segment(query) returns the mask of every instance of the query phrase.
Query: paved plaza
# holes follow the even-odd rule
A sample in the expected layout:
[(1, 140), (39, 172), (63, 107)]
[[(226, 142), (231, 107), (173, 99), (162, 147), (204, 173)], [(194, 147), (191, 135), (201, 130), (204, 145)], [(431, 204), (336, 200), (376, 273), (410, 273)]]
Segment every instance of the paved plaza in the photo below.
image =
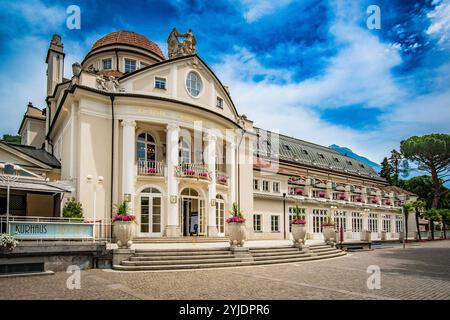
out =
[[(450, 241), (431, 242), (409, 244), (405, 250), (398, 245), (370, 251), (350, 253), (344, 257), (320, 261), (276, 265), (207, 270), (160, 272), (120, 272), (109, 270), (87, 270), (81, 272), (81, 288), (69, 290), (66, 284), (69, 274), (62, 272), (47, 276), (4, 278), (0, 279), (0, 299), (284, 299), (445, 299), (450, 299)], [(381, 271), (381, 288), (369, 290), (367, 286), (368, 273), (367, 268), (374, 265), (379, 266)]]

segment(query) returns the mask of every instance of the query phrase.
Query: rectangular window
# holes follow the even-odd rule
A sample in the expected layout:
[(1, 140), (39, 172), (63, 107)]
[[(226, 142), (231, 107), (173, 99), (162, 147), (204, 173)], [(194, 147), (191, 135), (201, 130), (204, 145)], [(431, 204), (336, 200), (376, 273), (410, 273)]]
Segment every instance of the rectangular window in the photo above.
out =
[(125, 65), (124, 69), (125, 73), (134, 72), (136, 69), (136, 60), (129, 59), (125, 59)]
[(342, 226), (344, 232), (347, 231), (346, 228), (346, 212), (344, 211), (336, 211), (334, 214), (334, 219), (335, 225), (337, 232), (340, 232)]
[(278, 193), (280, 192), (280, 183), (278, 182), (273, 182), (272, 188), (273, 190), (273, 192)]
[(396, 226), (395, 225), (396, 231), (396, 233), (402, 233), (403, 231), (403, 217), (401, 215), (397, 215), (395, 220)]
[(352, 212), (352, 232), (362, 232), (362, 227), (363, 221), (362, 214), (358, 212)]
[(373, 213), (370, 213), (368, 219), (368, 228), (370, 232), (378, 232), (378, 215)]
[(263, 180), (262, 185), (262, 190), (264, 191), (268, 191), (266, 192), (270, 191), (270, 182), (266, 180)]
[[(300, 213), (299, 214), (301, 219), (306, 221), (306, 208), (299, 208)], [(293, 220), (294, 216), (294, 213), (295, 207), (290, 207), (288, 208), (289, 214), (289, 221)], [(292, 226), (290, 222), (289, 224), (289, 232), (291, 232), (292, 228)]]
[(216, 103), (216, 107), (223, 109), (223, 99), (222, 99), (219, 97), (217, 97)]
[(102, 60), (103, 70), (111, 70), (112, 68), (112, 59), (104, 59)]
[(256, 232), (262, 232), (262, 225), (261, 223), (262, 219), (262, 215), (260, 214), (254, 214), (253, 217), (253, 230)]
[(165, 91), (166, 87), (166, 80), (165, 78), (155, 77), (155, 88), (160, 89), (164, 89)]
[(388, 232), (390, 233), (391, 231), (391, 215), (385, 215), (383, 218), (383, 224), (382, 222), (383, 231)]
[(259, 180), (255, 179), (254, 178), (253, 185), (253, 189), (255, 190), (259, 190)]
[(316, 233), (321, 233), (322, 231), (322, 225), (326, 218), (327, 214), (327, 210), (323, 209), (313, 209), (313, 232)]
[(281, 231), (279, 229), (279, 221), (280, 217), (278, 216), (272, 215), (271, 218), (271, 231), (273, 232), (277, 232)]

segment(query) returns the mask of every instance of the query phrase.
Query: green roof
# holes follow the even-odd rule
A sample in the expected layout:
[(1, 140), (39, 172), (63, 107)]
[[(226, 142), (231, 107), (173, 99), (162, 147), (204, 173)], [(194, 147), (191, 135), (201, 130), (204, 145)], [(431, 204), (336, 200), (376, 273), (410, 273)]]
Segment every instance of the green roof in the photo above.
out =
[(254, 149), (254, 154), (263, 157), (277, 157), (282, 161), (288, 161), (324, 169), (336, 171), (384, 181), (374, 170), (372, 167), (360, 161), (342, 154), (330, 148), (280, 134), (271, 132), (260, 128), (255, 128), (255, 132), (257, 136), (256, 145)]

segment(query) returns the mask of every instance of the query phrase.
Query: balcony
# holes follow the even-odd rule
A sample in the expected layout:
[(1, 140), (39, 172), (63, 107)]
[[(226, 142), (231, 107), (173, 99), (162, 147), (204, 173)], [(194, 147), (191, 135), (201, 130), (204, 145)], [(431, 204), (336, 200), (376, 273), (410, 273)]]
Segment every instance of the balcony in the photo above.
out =
[(185, 163), (179, 165), (176, 170), (176, 173), (178, 177), (190, 178), (196, 178), (202, 180), (210, 180), (210, 174), (206, 165), (200, 164)]
[(153, 161), (149, 161), (142, 159), (138, 159), (138, 175), (143, 176), (163, 176), (165, 175), (164, 164), (163, 162)]

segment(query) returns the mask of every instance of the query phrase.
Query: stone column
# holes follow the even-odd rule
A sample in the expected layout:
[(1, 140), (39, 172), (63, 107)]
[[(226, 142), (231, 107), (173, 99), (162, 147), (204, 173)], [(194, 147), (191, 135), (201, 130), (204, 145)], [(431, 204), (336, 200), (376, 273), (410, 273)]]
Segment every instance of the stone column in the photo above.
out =
[(176, 169), (178, 165), (178, 156), (179, 148), (178, 144), (179, 138), (179, 133), (180, 129), (178, 125), (172, 124), (168, 124), (166, 130), (166, 150), (167, 172), (167, 214), (166, 237), (180, 237), (182, 234), (179, 219), (178, 181), (176, 177)]
[(122, 141), (122, 187), (123, 199), (125, 199), (125, 195), (129, 193), (131, 201), (130, 204), (130, 209), (133, 209), (133, 202), (135, 190), (134, 182), (136, 173), (135, 170), (135, 147), (136, 143), (135, 138), (135, 134), (136, 122), (133, 120), (122, 120), (121, 124), (123, 128)]
[(234, 141), (227, 141), (226, 150), (226, 155), (227, 167), (228, 171), (227, 174), (229, 177), (230, 203), (231, 208), (232, 204), (236, 202), (236, 145)]
[(216, 213), (216, 206), (211, 205), (215, 202), (217, 192), (216, 191), (216, 145), (217, 137), (211, 133), (207, 133), (204, 138), (207, 143), (206, 150), (206, 156), (205, 158), (208, 169), (210, 176), (210, 181), (208, 185), (208, 202), (206, 208), (207, 208), (208, 220), (207, 218), (208, 223), (207, 232), (208, 236), (217, 236)]

